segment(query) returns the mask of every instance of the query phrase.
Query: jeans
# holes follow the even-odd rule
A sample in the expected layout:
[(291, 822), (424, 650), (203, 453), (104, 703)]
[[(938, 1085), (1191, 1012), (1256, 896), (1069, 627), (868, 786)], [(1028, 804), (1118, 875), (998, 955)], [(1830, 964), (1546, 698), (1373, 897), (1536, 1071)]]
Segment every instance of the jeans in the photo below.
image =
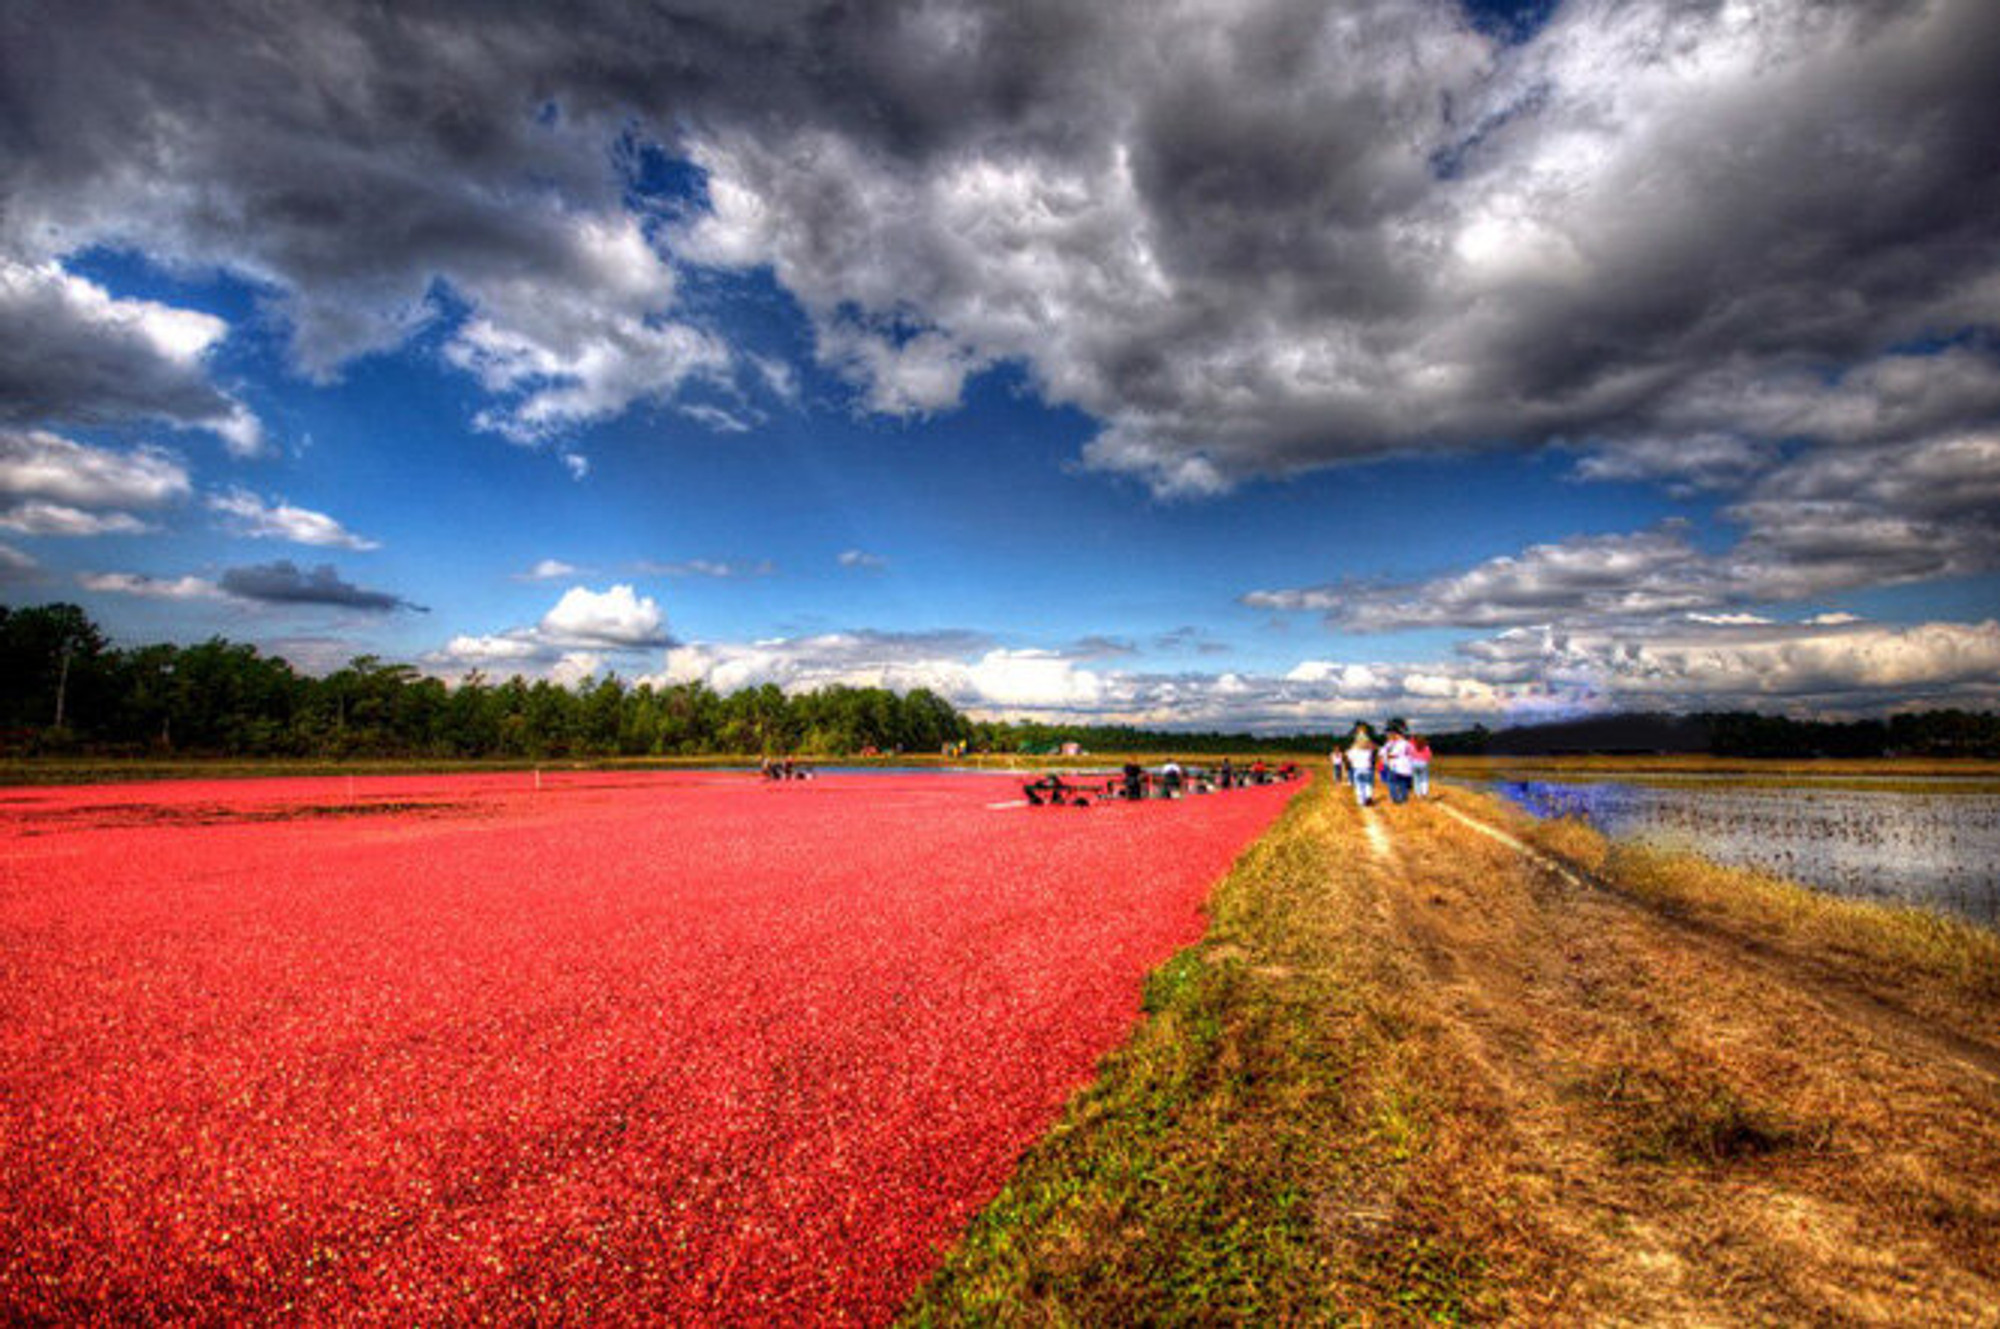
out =
[(1430, 795), (1430, 771), (1427, 763), (1419, 763), (1414, 770), (1414, 792), (1418, 797), (1428, 799)]
[(1402, 804), (1407, 800), (1411, 785), (1411, 777), (1393, 772), (1387, 772), (1385, 778), (1389, 795), (1393, 804)]
[(1373, 773), (1357, 770), (1352, 773), (1352, 782), (1358, 806), (1368, 806), (1372, 800), (1373, 782)]

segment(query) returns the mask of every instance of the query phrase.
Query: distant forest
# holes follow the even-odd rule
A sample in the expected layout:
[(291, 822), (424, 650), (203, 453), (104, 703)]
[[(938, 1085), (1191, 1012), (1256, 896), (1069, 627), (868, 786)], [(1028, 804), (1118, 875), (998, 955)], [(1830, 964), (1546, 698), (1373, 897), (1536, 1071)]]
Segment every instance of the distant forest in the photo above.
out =
[[(989, 752), (1050, 751), (1068, 741), (1098, 754), (1172, 749), (1184, 753), (1324, 751), (1334, 742), (1331, 732), (1279, 736), (1149, 731), (1120, 726), (974, 720), (931, 691), (834, 686), (792, 695), (771, 684), (723, 695), (696, 681), (659, 687), (601, 676), (568, 688), (546, 680), (468, 678), (454, 687), (405, 665), (366, 655), (323, 677), (308, 676), (253, 646), (216, 639), (187, 647), (163, 644), (114, 649), (79, 606), (61, 603), (0, 610), (0, 746), (17, 753), (192, 754), (220, 756), (518, 758), (788, 753), (835, 757), (866, 752), (934, 753), (953, 743)], [(1478, 728), (1432, 736), (1440, 753), (1687, 752), (1731, 756), (2000, 756), (2000, 714), (1938, 709), (1851, 722), (1802, 721), (1749, 713), (1608, 716), (1496, 731)]]

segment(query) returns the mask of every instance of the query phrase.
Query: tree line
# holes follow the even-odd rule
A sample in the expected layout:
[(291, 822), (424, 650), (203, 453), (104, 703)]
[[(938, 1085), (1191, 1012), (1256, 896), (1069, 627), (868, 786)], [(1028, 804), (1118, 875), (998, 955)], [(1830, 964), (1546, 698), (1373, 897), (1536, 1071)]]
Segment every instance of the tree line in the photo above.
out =
[[(1098, 754), (1169, 750), (1187, 754), (1325, 752), (1337, 741), (1334, 732), (1270, 736), (1217, 732), (1158, 732), (1124, 726), (973, 720), (932, 691), (837, 686), (791, 695), (771, 683), (722, 695), (702, 683), (630, 684), (612, 675), (564, 685), (515, 676), (499, 682), (475, 673), (454, 687), (405, 665), (362, 655), (323, 678), (301, 673), (283, 659), (218, 637), (195, 645), (112, 646), (81, 607), (61, 603), (0, 610), (0, 746), (21, 752), (175, 753), (229, 756), (507, 758), (793, 753), (818, 756), (937, 751), (1052, 752), (1069, 742)], [(1798, 720), (1747, 713), (1606, 716), (1492, 732), (1480, 727), (1434, 737), (1439, 753), (1517, 754), (1576, 751), (1703, 752), (1727, 756), (1871, 756), (1893, 753), (2000, 756), (2000, 715), (1937, 709), (1845, 723)]]
[(1599, 716), (1491, 731), (1481, 726), (1437, 736), (1432, 745), (1440, 753), (1507, 755), (1679, 753), (1751, 758), (1877, 757), (1897, 755), (2000, 758), (2000, 714), (1959, 709), (1931, 709), (1843, 721), (1803, 719), (1748, 712), (1707, 712), (1684, 715), (1636, 713)]
[(602, 676), (570, 686), (515, 676), (499, 682), (475, 673), (454, 687), (402, 664), (362, 655), (322, 678), (308, 675), (250, 645), (217, 638), (191, 646), (160, 644), (114, 649), (79, 606), (54, 604), (0, 611), (0, 725), (13, 750), (111, 754), (184, 753), (238, 756), (506, 758), (783, 752), (829, 755), (879, 751), (931, 752), (981, 738), (980, 729), (937, 694), (921, 689), (900, 695), (881, 688), (832, 687), (792, 696), (769, 684), (723, 696), (698, 681), (659, 687)]

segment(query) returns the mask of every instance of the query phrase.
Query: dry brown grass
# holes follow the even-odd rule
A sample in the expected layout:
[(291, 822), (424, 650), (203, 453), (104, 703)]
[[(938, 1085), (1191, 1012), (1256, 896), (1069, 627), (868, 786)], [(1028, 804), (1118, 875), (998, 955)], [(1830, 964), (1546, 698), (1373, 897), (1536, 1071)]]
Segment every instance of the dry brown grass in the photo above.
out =
[[(2000, 1324), (2000, 1053), (1979, 1040), (1972, 1006), (1935, 950), (1807, 909), (1779, 893), (1754, 908), (1684, 865), (1642, 864), (1580, 827), (1544, 827), (1454, 790), (1451, 802), (1589, 872), (1564, 874), (1423, 804), (1363, 813), (1322, 783), (1218, 892), (1210, 938), (1156, 975), (1146, 1025), (1009, 1186), (909, 1315), (917, 1323), (1075, 1323)], [(1935, 974), (1934, 1000), (1955, 1004), (1962, 1033), (1947, 1037), (1905, 1007), (1860, 995), (1819, 961), (1826, 931), (1853, 938), (1871, 974)]]
[[(1826, 911), (1779, 891), (1772, 912), (1867, 938), (1865, 972), (1885, 984), (1922, 972), (1935, 1010), (1916, 1011), (1853, 988), (1819, 962), (1817, 940), (1780, 948), (1725, 887), (1716, 913), (1689, 927), (1690, 898), (1634, 886), (1625, 852), (1580, 826), (1522, 827), (1492, 801), (1451, 799), (1590, 872), (1610, 889), (1534, 867), (1525, 857), (1422, 808), (1394, 813), (1397, 854), (1422, 868), (1407, 893), (1411, 946), (1447, 957), (1435, 965), (1441, 999), (1457, 1007), (1475, 1061), (1512, 1095), (1520, 1173), (1539, 1160), (1561, 1180), (1536, 1207), (1542, 1222), (1569, 1233), (1588, 1271), (1563, 1315), (1642, 1322), (1730, 1319), (1850, 1323), (2000, 1323), (2000, 1069), (1995, 1022), (1939, 960), (1932, 919), (1872, 919), (1870, 909)], [(1948, 924), (1946, 957), (1987, 945), (1986, 934)], [(1936, 1023), (1946, 1010), (1961, 1033), (1948, 1036)], [(1718, 881), (1676, 862), (1685, 880)]]
[[(1575, 819), (1527, 824), (1508, 818), (1532, 844), (1598, 877), (1608, 886), (1667, 911), (1750, 937), (1822, 966), (1838, 966), (1856, 982), (1918, 1004), (1956, 1025), (2000, 1029), (2000, 934), (1931, 910), (1847, 899), (1764, 872), (1719, 864), (1695, 855), (1615, 842)], [(1459, 801), (1493, 818), (1501, 800), (1458, 794)]]

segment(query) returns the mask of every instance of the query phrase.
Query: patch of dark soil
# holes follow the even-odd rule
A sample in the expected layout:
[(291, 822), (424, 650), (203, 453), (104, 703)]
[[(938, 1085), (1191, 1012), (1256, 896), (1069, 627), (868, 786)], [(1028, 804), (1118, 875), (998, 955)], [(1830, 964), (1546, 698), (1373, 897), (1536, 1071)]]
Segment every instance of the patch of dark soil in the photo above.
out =
[(398, 801), (365, 803), (297, 804), (247, 808), (218, 804), (175, 806), (92, 805), (48, 811), (27, 820), (17, 833), (32, 836), (65, 831), (170, 826), (203, 826), (391, 816), (445, 816), (466, 806), (452, 801)]

